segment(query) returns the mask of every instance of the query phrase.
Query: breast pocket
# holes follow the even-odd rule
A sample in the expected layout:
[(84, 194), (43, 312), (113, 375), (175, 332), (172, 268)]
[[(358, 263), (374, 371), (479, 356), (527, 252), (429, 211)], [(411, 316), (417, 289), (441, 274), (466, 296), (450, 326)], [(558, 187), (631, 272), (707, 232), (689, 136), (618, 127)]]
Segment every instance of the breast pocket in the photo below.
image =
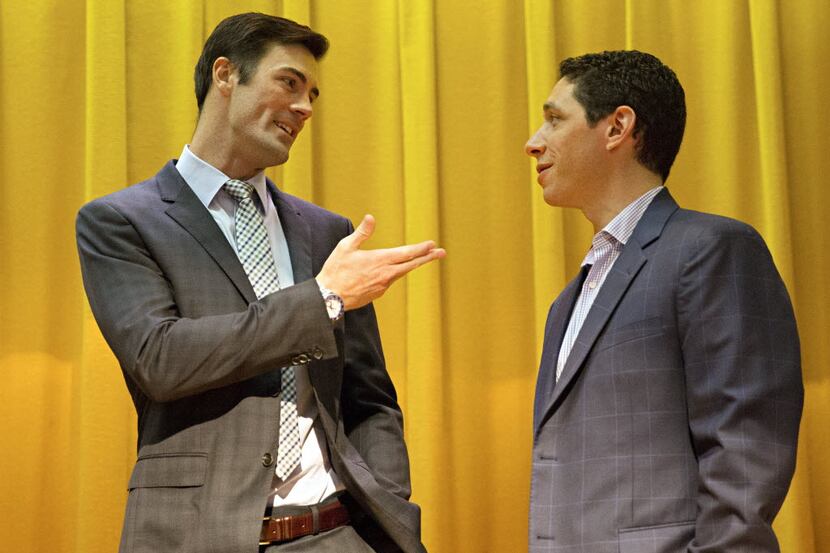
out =
[(623, 324), (618, 326), (612, 326), (607, 329), (604, 335), (599, 351), (637, 340), (641, 340), (661, 335), (664, 332), (661, 317), (650, 318)]

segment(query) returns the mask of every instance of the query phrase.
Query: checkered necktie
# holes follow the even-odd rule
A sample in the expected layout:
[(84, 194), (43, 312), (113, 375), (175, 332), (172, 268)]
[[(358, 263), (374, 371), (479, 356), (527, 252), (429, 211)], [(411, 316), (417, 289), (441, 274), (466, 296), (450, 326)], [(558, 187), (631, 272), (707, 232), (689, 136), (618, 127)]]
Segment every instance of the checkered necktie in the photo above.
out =
[[(238, 256), (258, 299), (280, 289), (279, 280), (275, 262), (270, 246), (263, 217), (253, 200), (253, 186), (246, 182), (235, 180), (228, 180), (223, 187), (238, 203), (235, 215), (235, 233)], [(281, 371), (282, 388), (280, 410), (280, 427), (276, 469), (277, 476), (283, 480), (294, 471), (300, 461), (300, 440), (296, 405), (297, 397), (294, 367), (283, 367)]]

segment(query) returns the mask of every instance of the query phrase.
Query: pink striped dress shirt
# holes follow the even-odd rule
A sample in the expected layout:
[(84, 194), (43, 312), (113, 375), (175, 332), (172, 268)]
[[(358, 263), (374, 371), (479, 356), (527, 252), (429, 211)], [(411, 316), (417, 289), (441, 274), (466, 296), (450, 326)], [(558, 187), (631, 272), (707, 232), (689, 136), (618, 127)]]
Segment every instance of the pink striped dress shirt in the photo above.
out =
[(583, 284), (570, 318), (557, 361), (556, 378), (558, 380), (563, 370), (569, 354), (591, 307), (609, 272), (648, 206), (654, 198), (665, 186), (659, 186), (650, 190), (631, 203), (618, 214), (599, 232), (592, 238), (592, 245), (581, 265), (590, 265), (590, 270)]

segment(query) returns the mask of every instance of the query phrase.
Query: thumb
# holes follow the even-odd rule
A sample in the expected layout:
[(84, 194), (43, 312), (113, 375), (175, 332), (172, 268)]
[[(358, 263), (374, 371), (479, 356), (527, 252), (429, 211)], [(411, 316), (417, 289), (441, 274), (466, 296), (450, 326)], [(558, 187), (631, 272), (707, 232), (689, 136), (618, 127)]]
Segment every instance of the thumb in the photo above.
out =
[(361, 222), (352, 234), (352, 244), (355, 248), (359, 248), (364, 241), (371, 237), (374, 232), (375, 226), (375, 220), (373, 216), (369, 214), (366, 214)]

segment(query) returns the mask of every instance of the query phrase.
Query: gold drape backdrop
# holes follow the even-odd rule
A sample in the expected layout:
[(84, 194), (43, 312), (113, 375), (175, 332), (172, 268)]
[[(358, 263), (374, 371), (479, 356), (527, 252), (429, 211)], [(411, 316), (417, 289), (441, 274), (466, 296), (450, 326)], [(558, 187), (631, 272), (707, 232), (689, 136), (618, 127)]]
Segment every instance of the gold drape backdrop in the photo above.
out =
[(830, 365), (827, 213), (830, 158), (827, 154), (830, 2), (757, 0), (476, 0), (243, 1), (239, 0), (0, 0), (0, 505), (0, 533), (3, 551), (95, 553), (116, 550), (135, 445), (135, 417), (118, 368), (92, 319), (82, 289), (74, 242), (74, 216), (81, 203), (152, 175), (189, 140), (196, 119), (191, 72), (205, 37), (222, 17), (245, 10), (267, 11), (308, 23), (331, 38), (332, 48), (320, 67), (322, 97), (287, 166), (269, 173), (284, 189), (356, 219), (373, 212), (379, 225), (372, 247), (436, 238), (449, 252), (448, 258), (407, 278), (377, 302), (387, 358), (405, 413), (416, 501), (423, 506), (424, 541), (433, 553), (521, 552), (526, 546), (533, 391), (545, 313), (552, 299), (577, 269), (592, 234), (581, 214), (545, 206), (522, 144), (541, 121), (541, 105), (556, 80), (557, 60), (589, 51), (634, 48), (653, 52), (676, 70), (687, 92), (689, 119), (685, 140), (668, 185), (682, 206), (738, 217), (754, 225), (766, 239), (793, 298), (801, 334), (806, 400), (795, 481), (775, 525), (786, 553), (830, 552)]

